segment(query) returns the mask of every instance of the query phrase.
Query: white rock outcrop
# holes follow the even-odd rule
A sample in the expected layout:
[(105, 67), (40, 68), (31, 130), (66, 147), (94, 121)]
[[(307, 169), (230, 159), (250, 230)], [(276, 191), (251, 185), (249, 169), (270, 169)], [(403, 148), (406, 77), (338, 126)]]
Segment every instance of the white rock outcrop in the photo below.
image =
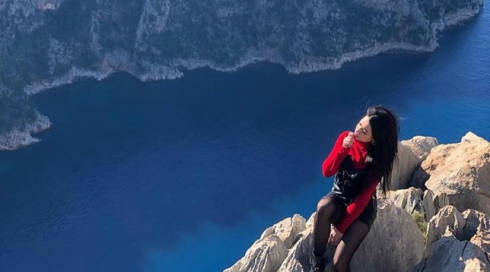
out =
[(299, 233), (305, 229), (306, 220), (296, 213), (293, 217), (285, 219), (266, 229), (258, 240), (247, 250), (244, 257), (231, 267), (223, 272), (268, 272), (277, 271), (285, 259), (288, 255), (288, 248), (291, 248), (298, 239), (296, 239)]
[(32, 136), (32, 135), (43, 131), (47, 129), (52, 125), (48, 117), (36, 112), (36, 119), (31, 123), (22, 128), (17, 127), (8, 133), (0, 135), (0, 150), (9, 151), (14, 150), (39, 142), (40, 140)]
[(293, 217), (284, 219), (278, 223), (267, 229), (262, 234), (260, 239), (263, 239), (271, 235), (276, 235), (283, 241), (285, 245), (288, 249), (292, 247), (297, 238), (296, 239), (297, 234), (306, 229), (306, 222), (304, 218), (297, 214), (296, 213)]
[[(406, 271), (407, 267), (412, 267), (419, 262), (423, 258), (424, 243), (422, 234), (411, 217), (406, 211), (387, 202), (380, 201), (377, 218), (370, 231), (353, 258), (352, 265), (352, 271)], [(256, 259), (264, 257), (259, 253), (268, 251), (262, 246), (269, 245), (274, 248), (274, 252), (278, 251), (276, 243), (272, 244), (265, 244), (266, 238), (259, 239), (235, 265), (224, 272), (247, 271), (259, 271), (255, 269), (260, 265), (263, 272), (276, 271), (285, 272), (296, 271), (294, 272), (308, 271), (309, 267), (309, 259), (312, 248), (312, 225), (313, 217), (310, 218), (306, 224), (307, 228), (296, 235), (297, 240), (292, 247), (287, 253), (280, 266), (277, 270), (271, 270), (272, 265), (265, 267), (266, 262)], [(330, 261), (332, 259), (334, 251), (334, 247), (328, 247)], [(268, 262), (276, 264), (278, 254), (274, 254), (274, 261), (268, 256)], [(277, 237), (277, 234), (271, 234), (271, 236)], [(380, 256), (383, 256), (382, 262)]]
[(483, 213), (478, 211), (469, 209), (461, 213), (453, 206), (445, 206), (429, 221), (427, 232), (427, 243), (423, 261), (413, 268), (412, 272), (427, 271), (449, 271), (453, 272), (466, 271), (473, 271), (477, 272), (490, 271), (489, 251), (490, 247), (490, 217)]
[(490, 142), (469, 132), (462, 139), (460, 143), (435, 146), (414, 175), (412, 183), (420, 185), (424, 185), (433, 192), (437, 201), (443, 203), (435, 206), (441, 207), (446, 203), (453, 205), (459, 210), (475, 209), (490, 215)]
[(490, 267), (486, 258), (482, 250), (473, 244), (467, 241), (460, 241), (452, 237), (444, 237), (432, 245), (427, 258), (413, 268), (410, 272), (490, 272)]
[(393, 190), (405, 189), (410, 187), (413, 173), (419, 168), (422, 162), (428, 155), (433, 147), (438, 145), (437, 139), (433, 137), (416, 136), (411, 139), (399, 142), (398, 147), (398, 158), (395, 162), (392, 175), (391, 188)]

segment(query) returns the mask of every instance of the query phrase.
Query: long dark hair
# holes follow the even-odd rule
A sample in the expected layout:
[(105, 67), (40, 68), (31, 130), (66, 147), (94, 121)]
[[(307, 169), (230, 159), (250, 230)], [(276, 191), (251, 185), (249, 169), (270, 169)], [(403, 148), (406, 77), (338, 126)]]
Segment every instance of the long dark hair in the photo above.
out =
[(397, 158), (398, 152), (398, 145), (399, 123), (395, 114), (390, 110), (382, 106), (377, 106), (373, 107), (368, 107), (366, 115), (368, 116), (372, 132), (373, 140), (368, 152), (373, 162), (373, 169), (378, 177), (381, 177), (381, 182), (384, 196), (389, 189), (390, 191), (391, 183), (391, 176), (395, 159)]

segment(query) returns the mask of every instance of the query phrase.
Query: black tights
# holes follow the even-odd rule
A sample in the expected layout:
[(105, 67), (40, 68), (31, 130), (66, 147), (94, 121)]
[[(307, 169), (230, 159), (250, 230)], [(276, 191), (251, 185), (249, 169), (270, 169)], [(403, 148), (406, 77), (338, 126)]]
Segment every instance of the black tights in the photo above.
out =
[[(313, 232), (314, 246), (314, 254), (320, 257), (324, 255), (330, 232), (330, 225), (338, 222), (342, 216), (345, 209), (345, 206), (333, 196), (329, 195), (325, 196), (318, 202)], [(369, 231), (368, 225), (358, 220), (357, 220), (351, 224), (344, 234), (340, 242), (337, 246), (333, 260), (337, 272), (350, 271), (350, 262), (354, 254)]]

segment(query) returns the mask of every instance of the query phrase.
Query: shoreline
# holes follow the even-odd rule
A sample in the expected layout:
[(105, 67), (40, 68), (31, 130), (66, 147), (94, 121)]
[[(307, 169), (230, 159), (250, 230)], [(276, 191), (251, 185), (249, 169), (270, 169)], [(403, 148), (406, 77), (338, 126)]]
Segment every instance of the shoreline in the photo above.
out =
[(33, 135), (39, 133), (48, 129), (52, 126), (52, 124), (48, 117), (36, 111), (36, 120), (32, 123), (27, 124), (24, 128), (15, 127), (13, 130), (6, 134), (0, 135), (0, 150), (7, 151), (12, 151), (40, 142), (41, 140), (32, 136)]
[[(386, 53), (400, 51), (404, 53), (427, 53), (434, 52), (439, 46), (437, 34), (449, 28), (467, 21), (480, 13), (482, 7), (475, 9), (463, 9), (456, 13), (445, 15), (439, 22), (431, 24), (433, 32), (428, 44), (423, 46), (417, 46), (407, 43), (390, 43), (380, 44), (376, 43), (371, 47), (364, 50), (360, 50), (347, 53), (334, 59), (316, 59), (312, 58), (304, 60), (300, 63), (288, 63), (273, 54), (267, 57), (267, 52), (260, 52), (253, 50), (248, 51), (242, 59), (235, 66), (223, 66), (209, 60), (174, 60), (168, 65), (152, 63), (143, 60), (138, 63), (143, 69), (137, 69), (134, 62), (121, 63), (117, 55), (109, 54), (104, 56), (100, 64), (100, 69), (90, 70), (84, 68), (72, 67), (69, 72), (52, 80), (34, 82), (24, 87), (24, 92), (29, 96), (57, 87), (70, 84), (81, 78), (93, 78), (100, 81), (117, 72), (127, 72), (142, 82), (175, 79), (185, 76), (180, 69), (193, 70), (206, 67), (221, 72), (234, 72), (249, 65), (261, 62), (268, 62), (281, 65), (291, 74), (300, 74), (336, 70), (342, 68), (345, 64)], [(36, 120), (32, 123), (26, 125), (24, 129), (15, 127), (11, 132), (0, 135), (0, 151), (12, 151), (38, 142), (41, 140), (31, 136), (51, 128), (52, 124), (47, 117), (36, 111)]]

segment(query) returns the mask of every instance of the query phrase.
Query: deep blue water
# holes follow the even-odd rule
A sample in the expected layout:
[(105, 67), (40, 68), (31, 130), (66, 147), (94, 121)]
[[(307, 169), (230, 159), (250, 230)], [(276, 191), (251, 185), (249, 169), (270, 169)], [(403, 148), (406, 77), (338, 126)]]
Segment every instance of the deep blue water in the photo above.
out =
[(401, 118), (401, 140), (417, 135), (433, 135), (442, 143), (458, 142), (467, 131), (490, 140), (490, 14), (485, 10), (479, 17), (444, 34), (439, 50), (431, 54), (388, 54), (349, 64), (340, 70), (291, 76), (280, 66), (264, 63), (250, 66), (233, 73), (223, 73), (205, 69), (186, 72), (182, 79), (143, 83), (126, 74), (118, 73), (103, 81), (84, 80), (39, 94), (34, 97), (40, 112), (49, 116), (54, 125), (51, 129), (38, 135), (42, 142), (18, 151), (0, 153), (0, 271), (145, 271), (221, 271), (236, 262), (265, 228), (295, 213), (308, 217), (314, 210), (317, 200), (330, 189), (331, 180), (323, 178), (320, 168), (339, 132), (354, 127), (368, 105), (384, 104), (394, 109)]

